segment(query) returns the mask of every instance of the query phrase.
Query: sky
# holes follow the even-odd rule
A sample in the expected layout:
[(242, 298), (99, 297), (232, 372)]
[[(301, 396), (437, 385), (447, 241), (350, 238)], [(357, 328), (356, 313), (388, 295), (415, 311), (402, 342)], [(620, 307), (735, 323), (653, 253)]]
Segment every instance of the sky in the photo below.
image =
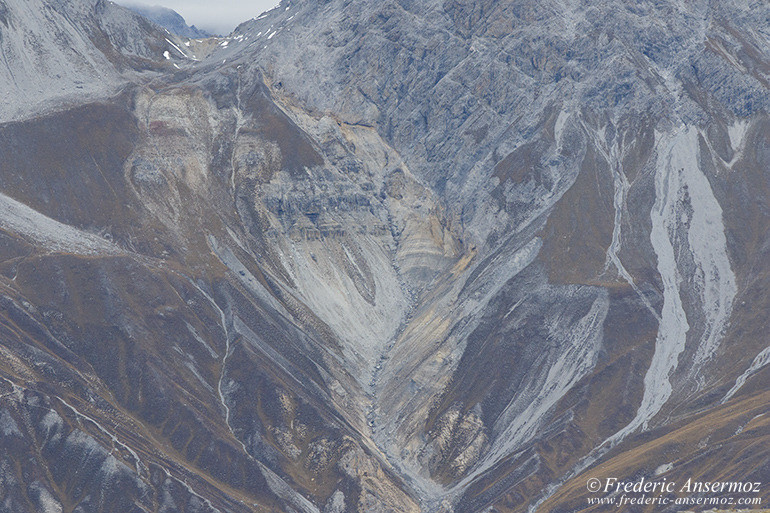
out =
[(118, 4), (139, 3), (150, 5), (160, 5), (174, 10), (184, 17), (188, 25), (194, 25), (199, 28), (224, 35), (228, 34), (240, 23), (271, 9), (278, 4), (278, 0), (115, 0)]

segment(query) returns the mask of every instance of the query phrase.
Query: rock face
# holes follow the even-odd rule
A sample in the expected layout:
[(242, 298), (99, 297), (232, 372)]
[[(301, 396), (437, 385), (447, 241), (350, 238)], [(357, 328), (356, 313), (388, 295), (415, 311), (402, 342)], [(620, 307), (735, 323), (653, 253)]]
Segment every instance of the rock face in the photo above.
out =
[(8, 96), (0, 117), (0, 511), (109, 511), (476, 512), (601, 510), (586, 501), (585, 480), (594, 477), (769, 481), (767, 313), (770, 309), (770, 117), (770, 7), (758, 1), (528, 1), (289, 1), (206, 46), (169, 34), (129, 11), (102, 0), (0, 0), (1, 83)]

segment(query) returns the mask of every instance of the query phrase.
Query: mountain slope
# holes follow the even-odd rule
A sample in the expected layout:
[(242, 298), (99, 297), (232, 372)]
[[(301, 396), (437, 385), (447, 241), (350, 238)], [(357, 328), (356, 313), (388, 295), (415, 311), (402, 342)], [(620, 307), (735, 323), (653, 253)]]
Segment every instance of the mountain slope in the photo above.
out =
[[(767, 7), (760, 4), (721, 2), (635, 4), (608, 2), (594, 10), (572, 3), (356, 3), (343, 8), (337, 4), (300, 4), (243, 25), (235, 32), (249, 49), (231, 51), (253, 53), (279, 91), (313, 112), (330, 113), (349, 123), (372, 125), (401, 155), (416, 175), (440, 194), (452, 225), (464, 227), (460, 238), (483, 249), (469, 279), (492, 275), (500, 285), (520, 273), (503, 293), (482, 285), (467, 299), (484, 306), (462, 321), (436, 332), (440, 319), (461, 320), (463, 315), (432, 295), (425, 305), (426, 314), (395, 345), (382, 390), (381, 417), (388, 419), (381, 441), (395, 461), (406, 460), (413, 472), (451, 483), (450, 493), (456, 493), (512, 454), (525, 450), (538, 429), (562, 416), (561, 443), (595, 446), (590, 461), (638, 430), (665, 423), (670, 412), (698, 411), (710, 395), (723, 395), (764, 344), (761, 336), (733, 338), (730, 333), (757, 330), (756, 319), (733, 322), (747, 304), (752, 311), (765, 311), (762, 301), (744, 301), (763, 288), (764, 253), (742, 245), (744, 227), (765, 225), (763, 210), (737, 213), (745, 204), (737, 190), (752, 189), (756, 205), (766, 205), (767, 196), (747, 184), (762, 180), (769, 166), (763, 156), (745, 154), (743, 148), (763, 148), (767, 108)], [(615, 419), (614, 425), (593, 426), (587, 414), (567, 400), (571, 393), (590, 396), (582, 410), (603, 406), (602, 418)], [(624, 403), (613, 404), (614, 389), (603, 393), (592, 384), (624, 376)], [(752, 348), (725, 373), (736, 345)], [(751, 265), (751, 279), (735, 267), (739, 253)], [(730, 171), (742, 159), (745, 171), (738, 177)], [(574, 430), (594, 432), (575, 438)], [(522, 274), (519, 261), (531, 266)], [(510, 461), (506, 473), (519, 466)]]
[(207, 32), (199, 29), (193, 25), (189, 27), (181, 15), (175, 11), (161, 6), (152, 6), (136, 3), (124, 3), (125, 6), (134, 11), (149, 19), (173, 33), (183, 37), (194, 38), (205, 38), (213, 35)]
[[(697, 474), (712, 480), (767, 480), (766, 425), (768, 247), (768, 100), (768, 6), (749, 2), (603, 2), (600, 8), (573, 2), (290, 2), (242, 25), (199, 62), (185, 45), (115, 5), (83, 0), (55, 5), (39, 0), (47, 23), (71, 37), (74, 57), (91, 63), (67, 68), (65, 85), (96, 73), (114, 78), (87, 91), (17, 88), (0, 130), (0, 253), (3, 459), (1, 465), (7, 511), (65, 510), (100, 511), (575, 511), (587, 509), (586, 478), (660, 476), (679, 481)], [(55, 76), (59, 69), (42, 49), (34, 67), (12, 58), (0, 78)], [(4, 3), (7, 27), (42, 27), (21, 1)], [(2, 33), (7, 48), (27, 48), (30, 43), (11, 28)], [(166, 59), (163, 44), (185, 48), (191, 59)]]
[(54, 4), (44, 1), (19, 2), (4, 0), (0, 5), (0, 30), (3, 60), (3, 71), (0, 75), (0, 83), (6, 97), (0, 109), (0, 115), (5, 121), (28, 116), (46, 107), (56, 109), (63, 102), (74, 104), (112, 96), (129, 82), (139, 80), (141, 76), (167, 69), (171, 62), (189, 58), (178, 48), (184, 46), (177, 37), (166, 33), (140, 16), (104, 0), (72, 0)]

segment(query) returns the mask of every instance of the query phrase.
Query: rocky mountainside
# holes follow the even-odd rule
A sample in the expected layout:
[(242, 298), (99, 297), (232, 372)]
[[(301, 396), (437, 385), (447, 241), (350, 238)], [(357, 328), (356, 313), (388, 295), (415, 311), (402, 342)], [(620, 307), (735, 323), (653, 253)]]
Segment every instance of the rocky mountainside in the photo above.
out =
[(183, 17), (174, 10), (160, 6), (152, 6), (140, 3), (122, 2), (125, 6), (158, 24), (176, 35), (189, 38), (206, 38), (213, 35), (203, 30), (199, 29), (194, 25), (189, 26)]
[(0, 107), (0, 118), (5, 122), (38, 115), (50, 110), (59, 110), (63, 104), (81, 104), (115, 95), (130, 81), (141, 81), (143, 77), (163, 70), (171, 63), (192, 55), (180, 49), (181, 40), (138, 15), (105, 0), (64, 0), (53, 2), (46, 0), (0, 0), (0, 46), (3, 62), (0, 84), (4, 99)]
[(170, 34), (140, 16), (104, 0), (0, 0), (1, 85), (6, 95), (0, 114), (0, 512), (446, 512), (603, 511), (585, 500), (587, 478), (649, 479), (770, 482), (770, 349), (767, 342), (770, 274), (770, 5), (746, 0), (537, 0), (371, 0), (289, 1), (241, 25), (228, 37), (201, 42)]

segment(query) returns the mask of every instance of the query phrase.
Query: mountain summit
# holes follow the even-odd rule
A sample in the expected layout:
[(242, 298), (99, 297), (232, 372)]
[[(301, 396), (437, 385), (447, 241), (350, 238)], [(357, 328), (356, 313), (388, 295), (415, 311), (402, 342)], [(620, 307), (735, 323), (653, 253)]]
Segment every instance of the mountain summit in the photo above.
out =
[[(585, 488), (588, 479), (770, 482), (768, 314), (770, 305), (770, 5), (751, 1), (374, 0), (289, 1), (239, 26), (230, 36), (200, 41), (169, 33), (133, 12), (103, 0), (0, 0), (1, 83), (8, 96), (0, 113), (0, 512), (447, 512), (601, 511)], [(751, 497), (770, 500), (767, 486)]]
[(205, 38), (213, 35), (203, 30), (198, 29), (195, 25), (189, 26), (185, 20), (180, 14), (173, 10), (162, 6), (152, 6), (140, 3), (123, 2), (123, 5), (149, 19), (173, 33), (179, 36), (190, 38)]

